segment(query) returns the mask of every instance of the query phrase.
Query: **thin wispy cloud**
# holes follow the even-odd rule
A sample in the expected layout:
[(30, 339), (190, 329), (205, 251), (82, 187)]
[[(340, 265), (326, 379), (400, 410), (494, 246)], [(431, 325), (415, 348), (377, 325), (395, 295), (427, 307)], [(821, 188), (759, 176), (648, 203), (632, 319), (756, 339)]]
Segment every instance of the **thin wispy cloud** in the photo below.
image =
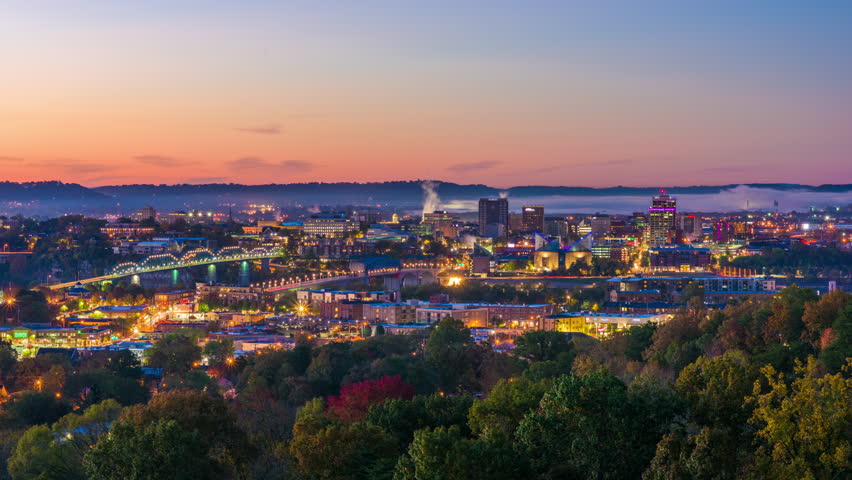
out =
[(498, 161), (482, 161), (480, 162), (462, 163), (453, 165), (448, 167), (447, 170), (452, 172), (459, 173), (463, 173), (486, 170), (491, 169), (499, 165), (501, 163)]
[(146, 154), (132, 157), (135, 161), (149, 165), (161, 167), (171, 167), (184, 166), (197, 164), (200, 162), (188, 160), (182, 160), (171, 156), (155, 154)]
[(246, 133), (250, 133), (262, 135), (277, 135), (281, 133), (281, 129), (279, 125), (275, 124), (266, 125), (243, 127), (239, 127), (234, 130)]
[(228, 177), (216, 176), (212, 176), (210, 177), (200, 177), (190, 178), (183, 180), (183, 183), (190, 184), (206, 184), (221, 183), (225, 183)]
[(266, 170), (271, 171), (306, 172), (314, 169), (317, 165), (310, 162), (295, 160), (288, 160), (277, 162), (271, 162), (261, 158), (255, 157), (243, 157), (226, 163), (232, 170)]
[(82, 174), (111, 171), (117, 169), (116, 165), (77, 161), (72, 159), (57, 159), (55, 160), (41, 161), (28, 163), (28, 166), (34, 168), (65, 172), (65, 173)]
[(0, 156), (0, 162), (5, 162), (3, 163), (10, 162), (23, 162), (24, 160), (23, 158), (11, 156)]

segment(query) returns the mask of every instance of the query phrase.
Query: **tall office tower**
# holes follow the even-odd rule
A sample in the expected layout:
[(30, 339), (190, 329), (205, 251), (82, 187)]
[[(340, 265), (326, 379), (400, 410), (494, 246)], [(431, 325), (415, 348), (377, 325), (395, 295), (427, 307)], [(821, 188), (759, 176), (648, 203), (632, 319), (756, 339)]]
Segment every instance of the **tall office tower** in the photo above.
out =
[(563, 237), (567, 235), (568, 227), (567, 221), (562, 217), (548, 217), (545, 222), (545, 232), (544, 232), (547, 236), (558, 237)]
[(441, 232), (444, 237), (454, 237), (458, 236), (458, 230), (454, 216), (445, 211), (435, 211), (431, 213), (424, 213), (422, 223), (432, 225), (434, 232)]
[(652, 205), (648, 210), (648, 245), (659, 245), (668, 243), (670, 235), (676, 231), (676, 198), (666, 194), (662, 189), (659, 195), (652, 198)]
[(687, 214), (681, 213), (679, 216), (679, 227), (683, 233), (683, 238), (691, 241), (700, 240), (702, 236), (702, 226), (701, 219), (692, 214)]
[(589, 223), (591, 227), (591, 232), (594, 237), (605, 237), (610, 235), (611, 231), (611, 217), (607, 215), (596, 214), (595, 216), (589, 218)]
[(495, 237), (504, 236), (508, 229), (509, 214), (508, 213), (508, 199), (504, 198), (493, 199), (481, 198), (479, 201), (479, 232), (480, 236), (486, 236)]
[(523, 218), (522, 214), (511, 212), (509, 214), (508, 233), (519, 233), (523, 231)]
[(541, 233), (544, 232), (544, 206), (524, 206), (522, 209), (522, 230), (525, 232), (537, 232)]

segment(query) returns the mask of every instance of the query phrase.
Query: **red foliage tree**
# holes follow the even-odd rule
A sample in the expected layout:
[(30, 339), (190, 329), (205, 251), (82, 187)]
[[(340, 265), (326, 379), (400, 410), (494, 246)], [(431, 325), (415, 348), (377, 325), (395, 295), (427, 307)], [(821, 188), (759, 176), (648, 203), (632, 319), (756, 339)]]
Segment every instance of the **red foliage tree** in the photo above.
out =
[(355, 423), (364, 419), (371, 405), (378, 404), (390, 399), (399, 399), (410, 400), (414, 395), (414, 388), (409, 384), (403, 382), (400, 375), (384, 376), (377, 380), (368, 380), (352, 384), (344, 385), (341, 389), (340, 395), (328, 397), (327, 401), (328, 407), (327, 412), (329, 416), (348, 423)]

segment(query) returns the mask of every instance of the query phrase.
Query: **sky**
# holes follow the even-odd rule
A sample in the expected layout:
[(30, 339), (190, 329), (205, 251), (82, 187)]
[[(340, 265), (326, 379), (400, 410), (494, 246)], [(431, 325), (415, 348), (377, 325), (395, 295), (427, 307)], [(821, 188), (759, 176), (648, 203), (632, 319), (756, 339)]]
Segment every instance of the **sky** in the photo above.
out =
[(776, 182), (816, 184), (852, 182), (852, 1), (572, 2), (560, 1), (281, 1), (149, 0), (144, 1), (10, 0), (0, 6), (0, 181), (61, 180), (91, 186), (139, 183), (272, 183), (428, 179), (494, 185), (649, 186)]

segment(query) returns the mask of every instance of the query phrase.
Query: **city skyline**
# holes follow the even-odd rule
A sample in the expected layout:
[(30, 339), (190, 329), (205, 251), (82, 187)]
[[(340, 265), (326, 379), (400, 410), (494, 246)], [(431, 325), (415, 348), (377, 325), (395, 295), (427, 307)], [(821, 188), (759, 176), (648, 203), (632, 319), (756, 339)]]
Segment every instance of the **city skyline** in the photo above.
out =
[(707, 6), (664, 5), (585, 7), (545, 3), (523, 8), (502, 3), (403, 5), (375, 2), (361, 5), (285, 6), (269, 2), (184, 4), (156, 1), (137, 6), (104, 2), (56, 2), (52, 5), (4, 4), (0, 9), (0, 40), (5, 45), (3, 69), (4, 103), (0, 120), (0, 161), (6, 181), (59, 180), (91, 186), (140, 183), (281, 183), (315, 181), (376, 181), (429, 178), (502, 186), (519, 185), (643, 186), (778, 182), (818, 184), (849, 182), (852, 62), (837, 53), (839, 45), (852, 44), (852, 7), (838, 2), (812, 6), (746, 6), (730, 1)]

